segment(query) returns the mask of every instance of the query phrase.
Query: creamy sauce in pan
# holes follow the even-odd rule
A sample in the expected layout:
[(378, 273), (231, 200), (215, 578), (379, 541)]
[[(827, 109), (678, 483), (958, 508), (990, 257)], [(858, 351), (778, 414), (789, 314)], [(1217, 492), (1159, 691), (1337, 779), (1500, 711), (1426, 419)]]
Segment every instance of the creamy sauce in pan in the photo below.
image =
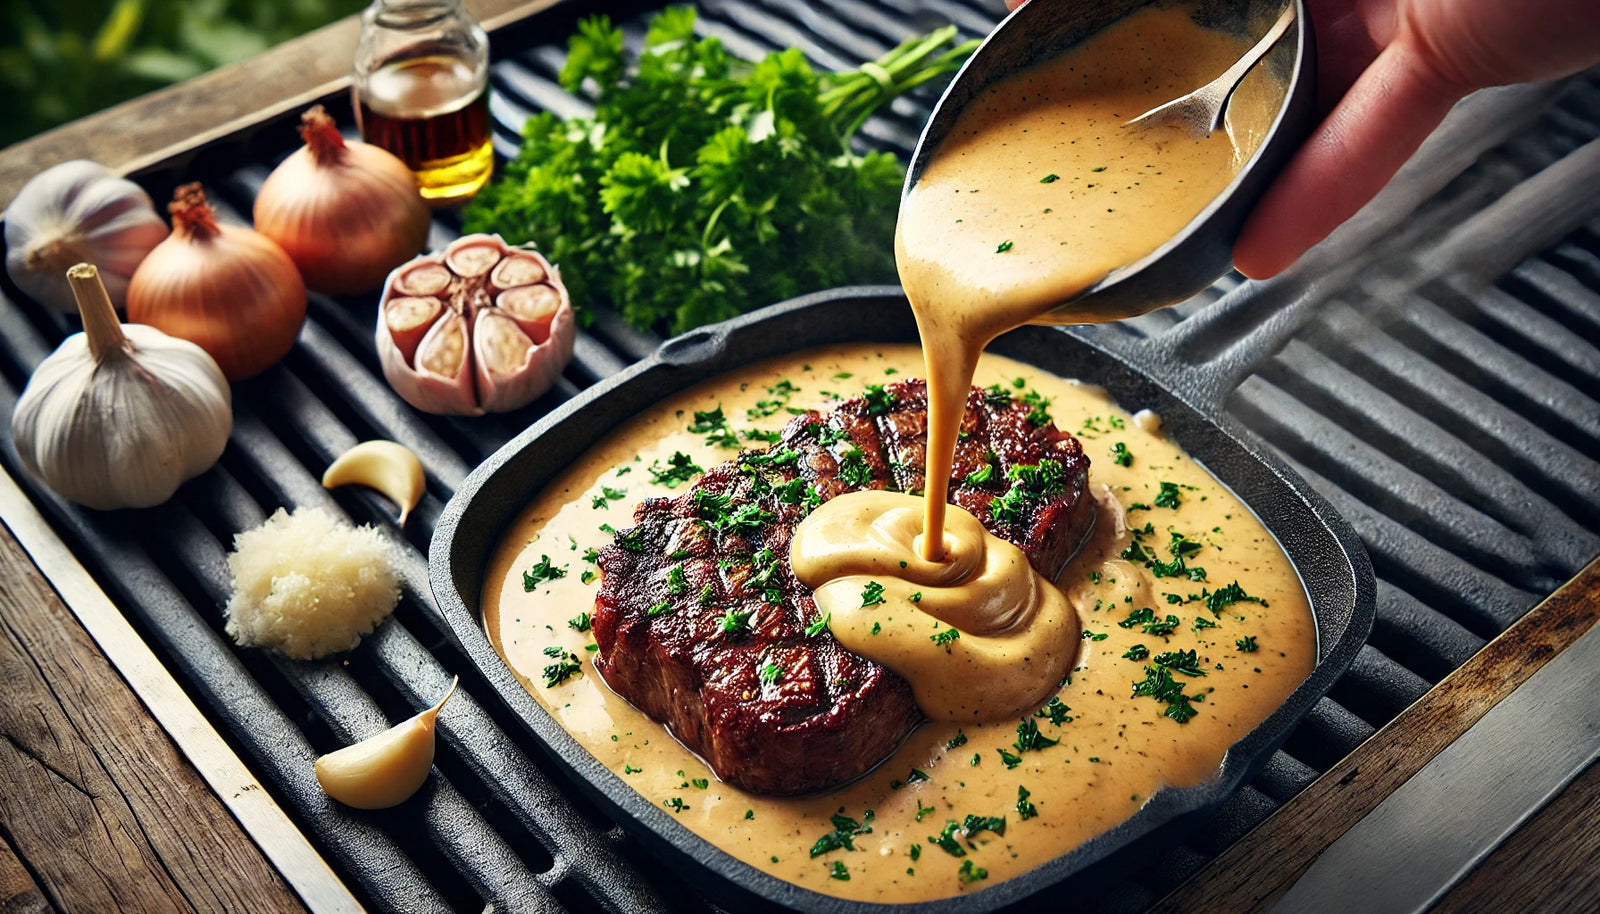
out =
[[(1156, 421), (1137, 421), (1101, 393), (998, 356), (982, 355), (974, 382), (1047, 397), (1054, 423), (1080, 437), (1093, 463), (1089, 479), (1099, 514), (1092, 539), (1055, 582), (1083, 625), (1071, 682), (1050, 694), (1071, 710), (1030, 720), (1053, 745), (1019, 752), (1018, 717), (980, 724), (934, 721), (919, 728), (887, 762), (856, 782), (828, 794), (796, 798), (757, 797), (725, 784), (660, 726), (609, 690), (591, 665), (593, 636), (568, 624), (592, 608), (598, 580), (584, 581), (584, 553), (612, 541), (602, 524), (625, 530), (639, 499), (684, 492), (651, 482), (650, 466), (665, 468), (676, 451), (707, 469), (737, 452), (706, 444), (707, 433), (688, 431), (696, 412), (721, 408), (733, 430), (782, 428), (789, 408), (826, 408), (872, 384), (914, 376), (923, 365), (918, 347), (860, 344), (812, 351), (742, 369), (662, 401), (605, 438), (532, 500), (508, 530), (491, 563), (484, 591), (484, 621), (492, 642), (538, 701), (601, 762), (692, 830), (750, 865), (819, 892), (862, 900), (903, 901), (939, 898), (981, 888), (1036, 867), (1126, 819), (1162, 784), (1194, 785), (1214, 775), (1226, 749), (1279, 706), (1315, 663), (1314, 629), (1302, 586), (1279, 546), (1232, 494), (1158, 432)], [(1130, 694), (1151, 661), (1125, 657), (1136, 644), (1150, 652), (1193, 650), (1205, 676), (1178, 677), (1197, 714), (1183, 725), (1164, 715), (1166, 704)], [(1205, 581), (1156, 576), (1151, 568), (1121, 557), (1148, 523), (1139, 541), (1165, 563), (1175, 531), (1197, 545), (1184, 566), (1205, 568)], [(982, 831), (954, 857), (931, 840), (968, 815), (1006, 818), (1005, 835)], [(861, 820), (870, 808), (872, 832), (852, 837), (855, 849), (808, 854), (837, 813)], [(577, 656), (580, 671), (548, 688), (543, 682), (551, 648)], [(884, 627), (921, 615), (907, 597), (878, 606)], [(1203, 597), (1236, 582), (1255, 599), (1207, 609)], [(1147, 607), (1157, 625), (1177, 619), (1166, 637), (1121, 624)], [(523, 575), (546, 558), (566, 575), (525, 588)], [(1037, 814), (1024, 820), (1018, 810), (1019, 787)], [(1177, 508), (1158, 505), (1166, 482), (1175, 493)], [(748, 409), (772, 413), (750, 420)], [(850, 880), (834, 878), (834, 862)]]
[[(1242, 42), (1195, 26), (1180, 9), (1136, 12), (1069, 55), (996, 85), (963, 118), (903, 205), (896, 255), (927, 352), (908, 346), (843, 345), (751, 366), (664, 400), (611, 434), (535, 498), (509, 531), (490, 564), (482, 611), (491, 640), (536, 699), (600, 761), (691, 829), (747, 863), (816, 892), (866, 901), (912, 901), (947, 897), (1028, 871), (1123, 821), (1163, 785), (1194, 785), (1213, 775), (1227, 749), (1279, 706), (1315, 663), (1314, 629), (1302, 586), (1279, 546), (1236, 498), (1159, 433), (1159, 420), (1128, 416), (1102, 394), (980, 351), (996, 334), (1035, 319), (1110, 272), (1160, 247), (1225, 187), (1264, 134), (1281, 95), (1255, 73), (1234, 99), (1234, 133), (1196, 141), (1174, 131), (1119, 131), (1116, 124), (1213, 78), (1243, 52)], [(628, 525), (640, 499), (684, 491), (675, 455), (703, 468), (733, 457), (745, 430), (776, 431), (797, 408), (826, 408), (864, 388), (923, 372), (930, 376), (929, 496), (846, 494), (819, 509), (797, 535), (792, 557), (844, 645), (903, 673), (930, 718), (884, 765), (839, 790), (800, 799), (753, 796), (724, 783), (659, 725), (609, 691), (594, 670), (587, 618), (598, 583), (587, 556)], [(958, 509), (946, 521), (945, 488), (967, 388), (974, 379), (1046, 402), (1056, 425), (1079, 436), (1089, 454), (1097, 517), (1092, 538), (1050, 587), (1019, 553)], [(866, 583), (882, 583), (881, 602), (860, 606)], [(701, 415), (716, 409), (729, 420), (718, 430)]]

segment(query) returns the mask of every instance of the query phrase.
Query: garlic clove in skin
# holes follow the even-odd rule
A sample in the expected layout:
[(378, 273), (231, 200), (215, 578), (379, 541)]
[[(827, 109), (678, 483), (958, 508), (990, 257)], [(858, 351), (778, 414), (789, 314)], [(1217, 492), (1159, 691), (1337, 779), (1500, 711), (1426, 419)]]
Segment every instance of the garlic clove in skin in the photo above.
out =
[(360, 443), (343, 453), (328, 467), (322, 478), (322, 485), (329, 489), (349, 484), (360, 484), (379, 491), (399, 507), (398, 524), (403, 527), (409, 514), (419, 502), (425, 491), (424, 467), (416, 454), (401, 444), (385, 440), (373, 440)]
[(326, 795), (348, 806), (370, 810), (389, 808), (410, 799), (427, 779), (435, 753), (435, 723), (442, 707), (454, 693), (459, 682), (458, 676), (447, 694), (434, 706), (387, 730), (352, 745), (320, 757), (315, 761), (315, 775)]
[(458, 239), (441, 252), (416, 259), (391, 273), (381, 299), (376, 334), (377, 349), (389, 384), (409, 403), (426, 412), (472, 416), (521, 408), (549, 389), (570, 360), (575, 336), (575, 315), (558, 271), (537, 251), (505, 245), (498, 235), (472, 235)]
[(5, 211), (6, 270), (18, 287), (35, 300), (60, 312), (76, 312), (77, 302), (65, 277), (68, 268), (83, 261), (95, 264), (113, 307), (123, 307), (130, 277), (147, 254), (169, 234), (146, 191), (99, 164), (84, 159), (55, 164), (28, 181)]
[(12, 436), (24, 469), (66, 499), (100, 510), (156, 505), (169, 499), (181, 483), (209, 469), (222, 454), (231, 430), (231, 393), (218, 365), (200, 347), (139, 324), (120, 325), (95, 267), (81, 263), (67, 272), (86, 330), (67, 338), (53, 354), (40, 363), (19, 399), (12, 418)]

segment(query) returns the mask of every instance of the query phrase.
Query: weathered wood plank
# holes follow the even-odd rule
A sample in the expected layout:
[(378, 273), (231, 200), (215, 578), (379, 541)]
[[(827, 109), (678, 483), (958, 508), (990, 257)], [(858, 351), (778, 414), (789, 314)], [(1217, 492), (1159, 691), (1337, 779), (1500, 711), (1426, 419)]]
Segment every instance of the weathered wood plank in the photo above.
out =
[[(277, 46), (257, 57), (221, 68), (56, 128), (0, 151), (0, 209), (7, 205), (26, 181), (43, 169), (68, 159), (87, 158), (123, 173), (164, 160), (347, 87), (359, 30), (358, 20), (351, 16)], [(554, 4), (555, 0), (467, 0), (467, 6), (487, 29), (509, 25)]]
[(53, 910), (37, 884), (20, 861), (4, 836), (0, 833), (0, 910), (9, 914), (42, 914)]
[[(1261, 910), (1291, 886), (1323, 850), (1556, 654), (1600, 620), (1600, 562), (1598, 558), (1570, 581), (1288, 803), (1152, 909), (1163, 914), (1209, 911), (1243, 912)], [(1581, 823), (1595, 833), (1592, 815)]]
[(1600, 808), (1600, 765), (1593, 765), (1512, 836), (1433, 907), (1430, 914), (1473, 914), (1484, 911), (1568, 912), (1600, 910), (1600, 841), (1600, 828), (1595, 828), (1594, 811)]
[(101, 654), (96, 645), (37, 572), (8, 529), (0, 528), (0, 689), (6, 695), (0, 713), (0, 829), (38, 891), (64, 910), (279, 911), (302, 909), (299, 902)]

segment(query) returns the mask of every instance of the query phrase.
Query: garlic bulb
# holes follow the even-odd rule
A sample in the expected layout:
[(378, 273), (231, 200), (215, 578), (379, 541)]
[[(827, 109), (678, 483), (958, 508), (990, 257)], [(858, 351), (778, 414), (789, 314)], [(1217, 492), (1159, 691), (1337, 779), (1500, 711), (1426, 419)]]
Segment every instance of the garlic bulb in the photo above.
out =
[(66, 272), (86, 330), (69, 337), (38, 366), (19, 399), (12, 418), (12, 437), (25, 469), (63, 497), (98, 510), (151, 506), (167, 500), (182, 482), (209, 469), (221, 455), (231, 429), (231, 394), (218, 365), (200, 347), (139, 324), (120, 325), (94, 265), (78, 264)]
[(137, 265), (168, 233), (149, 196), (133, 182), (115, 176), (108, 168), (87, 160), (74, 160), (50, 167), (27, 182), (5, 212), (6, 269), (18, 288), (48, 307), (71, 313), (77, 309), (73, 293), (64, 276), (67, 269), (78, 262), (96, 263), (112, 304), (119, 308), (123, 305), (129, 280)]
[(395, 806), (412, 796), (426, 780), (435, 754), (435, 726), (437, 717), (445, 702), (453, 695), (459, 681), (457, 677), (447, 694), (435, 705), (394, 727), (352, 745), (317, 758), (314, 768), (317, 779), (326, 794), (346, 805), (362, 809), (381, 809)]
[(557, 269), (535, 250), (508, 246), (498, 235), (478, 234), (459, 238), (439, 253), (413, 259), (389, 274), (380, 302), (375, 341), (386, 380), (410, 404), (429, 413), (471, 415), (518, 409), (549, 389), (572, 357), (575, 334), (574, 311)]

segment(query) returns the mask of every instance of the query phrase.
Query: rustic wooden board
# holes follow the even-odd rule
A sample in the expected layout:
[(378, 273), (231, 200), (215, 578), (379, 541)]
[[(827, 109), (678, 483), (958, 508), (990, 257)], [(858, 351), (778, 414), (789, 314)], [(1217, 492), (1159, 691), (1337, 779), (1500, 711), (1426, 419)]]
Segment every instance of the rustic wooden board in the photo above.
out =
[(74, 911), (281, 911), (301, 909), (299, 901), (118, 675), (77, 620), (46, 583), (8, 529), (0, 528), (0, 685), (6, 696), (0, 707), (0, 793), (0, 911), (58, 908)]

